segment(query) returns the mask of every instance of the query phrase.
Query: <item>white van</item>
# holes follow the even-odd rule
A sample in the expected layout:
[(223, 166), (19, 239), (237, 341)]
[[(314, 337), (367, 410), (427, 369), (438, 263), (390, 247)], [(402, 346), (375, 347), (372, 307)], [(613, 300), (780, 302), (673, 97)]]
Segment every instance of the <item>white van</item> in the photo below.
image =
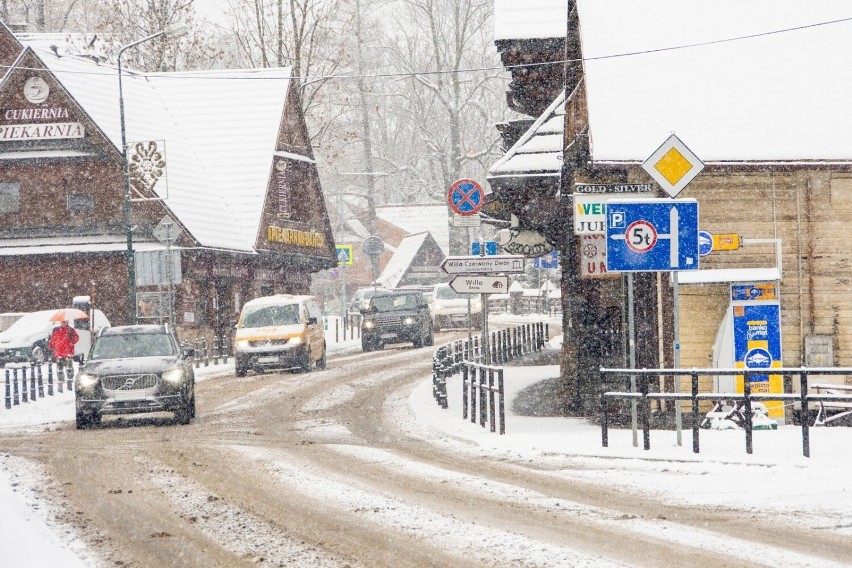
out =
[(280, 294), (255, 299), (248, 302), (243, 306), (236, 329), (235, 348), (235, 371), (237, 376), (244, 377), (249, 369), (260, 370), (271, 368), (288, 368), (297, 367), (304, 371), (310, 371), (315, 364), (319, 368), (326, 368), (326, 347), (322, 314), (318, 300), (313, 296)]

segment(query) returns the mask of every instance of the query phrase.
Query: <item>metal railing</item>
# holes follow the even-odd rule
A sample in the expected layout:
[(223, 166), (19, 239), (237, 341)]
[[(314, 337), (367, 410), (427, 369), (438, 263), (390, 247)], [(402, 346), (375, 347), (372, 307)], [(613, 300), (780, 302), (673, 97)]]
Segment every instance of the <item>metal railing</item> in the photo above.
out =
[(10, 409), (21, 404), (36, 402), (38, 398), (44, 398), (46, 386), (47, 396), (53, 396), (54, 392), (61, 393), (67, 388), (68, 392), (72, 392), (75, 369), (73, 363), (68, 363), (64, 362), (47, 362), (40, 365), (32, 364), (28, 366), (10, 367), (3, 369), (5, 377), (5, 390), (4, 405), (6, 409)]
[(211, 365), (226, 364), (229, 358), (233, 356), (232, 343), (228, 334), (214, 336), (212, 341), (208, 343), (207, 338), (199, 338), (192, 342), (184, 340), (181, 344), (182, 348), (186, 348), (193, 347), (195, 351), (193, 358), (194, 368), (207, 367)]
[[(468, 400), (475, 409), (474, 395), (479, 392), (482, 396), (491, 391), (482, 383), (477, 381), (475, 389), (472, 386), (475, 382), (470, 374), (472, 366), (481, 369), (499, 371), (499, 380), (501, 392), (503, 370), (496, 366), (543, 349), (549, 338), (549, 328), (544, 322), (535, 322), (492, 332), (489, 337), (487, 354), (483, 346), (480, 336), (475, 336), (468, 340), (459, 340), (436, 349), (433, 355), (432, 369), (433, 396), (441, 408), (448, 409), (446, 380), (450, 377), (462, 373), (465, 392), (469, 385), (474, 389), (463, 393), (463, 418), (467, 419)], [(502, 393), (500, 399), (501, 415), (504, 416)], [(505, 432), (504, 417), (500, 434)], [(478, 406), (482, 409), (484, 404), (480, 402)], [(493, 415), (492, 417), (492, 431), (494, 431)]]
[[(600, 369), (603, 376), (624, 377), (628, 382), (632, 376), (637, 379), (638, 391), (606, 391), (604, 380), (600, 400), (602, 447), (608, 447), (608, 422), (609, 416), (607, 399), (620, 399), (636, 401), (642, 425), (644, 449), (650, 451), (650, 402), (654, 400), (691, 401), (693, 452), (699, 454), (699, 400), (723, 400), (742, 401), (744, 409), (744, 423), (746, 450), (748, 454), (753, 454), (753, 402), (768, 401), (792, 401), (801, 403), (801, 431), (804, 457), (810, 457), (809, 403), (842, 402), (852, 402), (852, 395), (824, 394), (808, 393), (808, 376), (852, 375), (852, 368), (782, 368), (740, 369)], [(800, 393), (753, 393), (750, 378), (754, 375), (780, 375), (786, 379), (798, 375), (800, 380)], [(744, 393), (698, 393), (699, 376), (718, 376), (744, 376)], [(691, 392), (685, 393), (649, 392), (649, 379), (671, 376), (676, 380), (686, 376), (691, 377)]]
[[(505, 410), (504, 371), (503, 367), (495, 367), (472, 362), (464, 362), (461, 367), (462, 377), (462, 399), (463, 419), (468, 419), (468, 409), (470, 409), (470, 421), (476, 424), (477, 407), (480, 426), (485, 427), (486, 422), (490, 423), (490, 432), (495, 433), (497, 417), (499, 420), (499, 435), (505, 434)], [(495, 394), (497, 398), (495, 405)]]

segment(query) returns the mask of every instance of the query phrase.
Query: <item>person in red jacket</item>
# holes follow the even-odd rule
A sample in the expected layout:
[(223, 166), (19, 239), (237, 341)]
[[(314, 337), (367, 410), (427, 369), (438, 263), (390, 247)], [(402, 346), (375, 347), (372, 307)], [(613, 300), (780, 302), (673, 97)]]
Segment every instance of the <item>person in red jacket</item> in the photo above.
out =
[(53, 358), (58, 362), (59, 368), (57, 371), (58, 376), (65, 371), (66, 366), (73, 375), (73, 365), (72, 360), (75, 350), (74, 346), (79, 339), (79, 336), (74, 328), (70, 326), (68, 320), (63, 320), (60, 325), (53, 330), (48, 342), (48, 346), (51, 350), (53, 354)]

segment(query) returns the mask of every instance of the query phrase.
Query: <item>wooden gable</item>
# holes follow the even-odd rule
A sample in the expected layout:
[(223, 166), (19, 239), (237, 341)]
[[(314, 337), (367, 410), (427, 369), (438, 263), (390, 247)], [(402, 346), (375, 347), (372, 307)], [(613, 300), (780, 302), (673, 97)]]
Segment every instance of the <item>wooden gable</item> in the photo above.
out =
[(336, 265), (335, 245), (318, 173), (301, 107), (297, 81), (291, 80), (270, 173), (259, 232), (255, 247), (260, 250), (308, 255), (328, 259), (328, 267)]

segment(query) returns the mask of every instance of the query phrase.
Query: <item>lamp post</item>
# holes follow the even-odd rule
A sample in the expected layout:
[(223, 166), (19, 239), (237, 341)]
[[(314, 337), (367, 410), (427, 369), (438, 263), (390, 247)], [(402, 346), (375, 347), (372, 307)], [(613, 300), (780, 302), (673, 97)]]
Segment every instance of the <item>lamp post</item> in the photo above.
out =
[(124, 195), (123, 208), (127, 247), (126, 252), (126, 258), (128, 277), (129, 323), (133, 324), (137, 323), (136, 310), (135, 263), (132, 236), (131, 194), (128, 166), (126, 132), (122, 77), (122, 57), (125, 51), (143, 43), (161, 36), (179, 34), (183, 32), (186, 26), (181, 23), (164, 29), (120, 48), (117, 59), (117, 63), (119, 87), (119, 101), (122, 155), (122, 162), (124, 186)]

